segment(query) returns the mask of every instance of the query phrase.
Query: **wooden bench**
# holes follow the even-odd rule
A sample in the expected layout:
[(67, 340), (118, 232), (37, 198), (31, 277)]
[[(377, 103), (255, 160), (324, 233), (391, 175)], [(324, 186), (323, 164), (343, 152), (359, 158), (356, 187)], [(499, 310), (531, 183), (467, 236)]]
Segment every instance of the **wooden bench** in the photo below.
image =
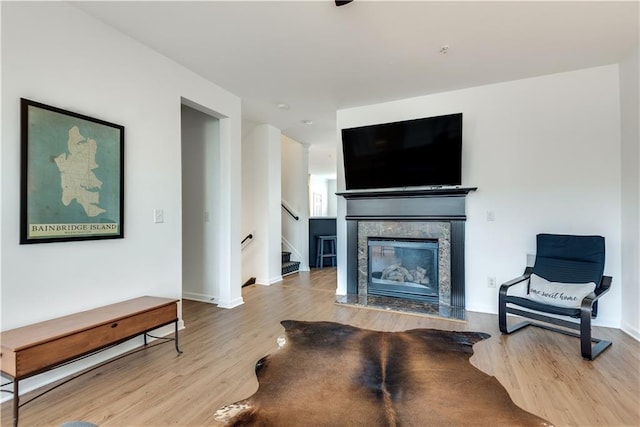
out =
[(181, 353), (178, 343), (178, 330), (177, 299), (144, 296), (137, 298), (6, 331), (0, 333), (0, 371), (13, 380), (13, 411), (14, 427), (18, 424), (20, 403), (18, 385), (19, 381), (55, 368), (75, 359), (125, 341), (139, 335), (144, 334), (144, 344), (147, 345), (147, 332), (172, 323), (176, 324), (174, 337), (176, 352)]

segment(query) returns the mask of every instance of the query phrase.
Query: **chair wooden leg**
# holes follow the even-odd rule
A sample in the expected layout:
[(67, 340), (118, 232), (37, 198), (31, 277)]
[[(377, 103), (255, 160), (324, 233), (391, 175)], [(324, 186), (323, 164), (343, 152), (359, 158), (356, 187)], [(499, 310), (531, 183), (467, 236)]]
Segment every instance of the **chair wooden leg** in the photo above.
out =
[(510, 334), (514, 332), (527, 326), (531, 325), (532, 322), (528, 321), (524, 321), (519, 323), (515, 325), (510, 328), (507, 322), (507, 304), (506, 302), (507, 290), (505, 287), (501, 287), (499, 294), (499, 311), (498, 315), (499, 319), (499, 329), (502, 334)]
[(533, 322), (525, 320), (515, 324), (510, 327), (506, 325), (506, 320), (505, 322), (505, 326), (504, 330), (500, 329), (503, 334), (511, 334), (515, 332), (528, 326), (537, 326), (537, 324)]
[(588, 360), (592, 360), (591, 324), (591, 314), (590, 310), (582, 309), (581, 312), (580, 330), (581, 352), (583, 358)]
[(612, 341), (603, 340), (592, 337), (591, 325), (592, 313), (590, 309), (581, 308), (580, 331), (581, 351), (582, 357), (586, 360), (593, 360), (601, 353), (610, 346), (612, 345)]
[(498, 312), (499, 319), (499, 327), (500, 331), (504, 334), (508, 334), (507, 322), (506, 315), (506, 303), (505, 299), (506, 295), (506, 290), (500, 289), (499, 298), (499, 314)]
[(519, 330), (525, 327), (532, 325), (532, 321), (523, 321), (511, 327), (508, 326), (507, 319), (507, 310), (506, 303), (504, 297), (501, 292), (499, 299), (499, 311), (498, 315), (499, 319), (499, 328), (502, 334), (510, 334)]

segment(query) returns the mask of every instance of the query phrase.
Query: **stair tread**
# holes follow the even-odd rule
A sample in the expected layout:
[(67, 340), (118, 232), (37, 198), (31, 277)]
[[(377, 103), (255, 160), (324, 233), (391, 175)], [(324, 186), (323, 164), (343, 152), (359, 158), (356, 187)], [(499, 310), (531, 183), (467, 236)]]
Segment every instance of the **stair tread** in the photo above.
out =
[(299, 261), (292, 261), (289, 259), (290, 253), (289, 253), (285, 256), (283, 251), (282, 268), (281, 267), (282, 272), (282, 276), (298, 272), (301, 262)]
[(298, 261), (290, 261), (286, 262), (283, 262), (282, 264), (283, 268), (285, 266), (298, 265), (301, 263)]

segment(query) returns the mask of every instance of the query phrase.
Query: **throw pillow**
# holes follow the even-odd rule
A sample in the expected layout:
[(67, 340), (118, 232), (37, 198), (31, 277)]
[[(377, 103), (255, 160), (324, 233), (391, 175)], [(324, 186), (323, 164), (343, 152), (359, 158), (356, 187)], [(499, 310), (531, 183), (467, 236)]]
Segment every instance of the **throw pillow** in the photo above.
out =
[(533, 301), (556, 306), (570, 308), (580, 308), (582, 300), (589, 294), (595, 290), (595, 283), (591, 282), (587, 283), (569, 283), (551, 282), (533, 273), (530, 278), (529, 297)]

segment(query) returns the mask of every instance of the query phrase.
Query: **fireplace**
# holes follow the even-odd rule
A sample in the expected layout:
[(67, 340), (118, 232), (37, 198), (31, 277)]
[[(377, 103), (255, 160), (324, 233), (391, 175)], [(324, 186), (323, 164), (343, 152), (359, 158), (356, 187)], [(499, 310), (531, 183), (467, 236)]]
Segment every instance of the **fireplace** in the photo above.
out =
[(368, 238), (368, 295), (377, 295), (428, 301), (438, 303), (438, 240), (428, 239), (423, 240)]
[(405, 311), (416, 311), (450, 318), (465, 319), (464, 249), (465, 245), (465, 199), (467, 194), (476, 188), (456, 188), (350, 192), (338, 193), (347, 200), (347, 266), (346, 270), (347, 296), (336, 301), (361, 305), (373, 305)]

